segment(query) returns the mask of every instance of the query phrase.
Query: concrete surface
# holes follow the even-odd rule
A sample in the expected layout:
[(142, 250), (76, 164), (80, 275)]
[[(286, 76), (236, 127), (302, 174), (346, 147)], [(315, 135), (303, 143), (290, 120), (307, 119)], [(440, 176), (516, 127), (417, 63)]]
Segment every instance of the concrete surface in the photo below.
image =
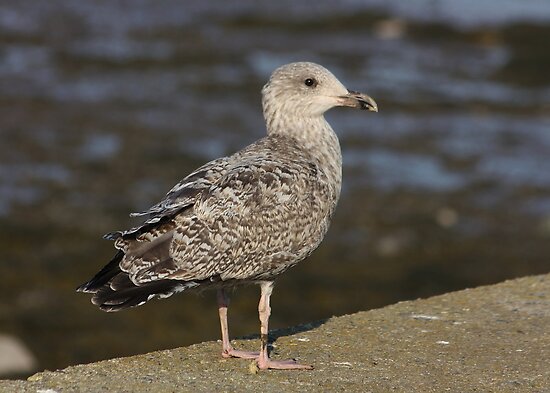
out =
[[(26, 381), (0, 381), (0, 392), (239, 392), (244, 391), (287, 392), (550, 392), (550, 274), (507, 281), (496, 285), (466, 290), (422, 300), (404, 302), (384, 308), (330, 319), (273, 333), (274, 345), (273, 356), (279, 358), (296, 357), (299, 361), (315, 365), (313, 371), (272, 371), (254, 373), (249, 360), (219, 358), (220, 343), (206, 342), (188, 347), (70, 367), (55, 372), (47, 371), (35, 374)], [(257, 348), (258, 339), (236, 340), (237, 348)]]

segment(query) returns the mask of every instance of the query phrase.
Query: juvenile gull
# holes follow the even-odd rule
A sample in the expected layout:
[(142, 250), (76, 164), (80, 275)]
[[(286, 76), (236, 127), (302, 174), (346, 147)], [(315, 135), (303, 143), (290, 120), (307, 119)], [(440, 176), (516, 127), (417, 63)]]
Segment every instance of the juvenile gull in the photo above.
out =
[[(263, 112), (268, 135), (231, 156), (217, 159), (202, 166), (175, 185), (161, 201), (146, 211), (131, 215), (144, 217), (143, 224), (128, 230), (109, 233), (104, 238), (114, 241), (114, 246), (118, 251), (112, 260), (88, 282), (79, 287), (77, 291), (94, 293), (91, 302), (104, 311), (116, 311), (143, 304), (153, 298), (163, 298), (191, 288), (216, 288), (222, 338), (222, 357), (255, 358), (259, 369), (310, 369), (311, 366), (298, 364), (295, 360), (278, 361), (268, 358), (268, 321), (270, 314), (270, 298), (276, 277), (307, 257), (318, 247), (328, 228), (340, 194), (342, 172), (340, 146), (336, 135), (324, 118), (324, 112), (335, 106), (345, 106), (377, 112), (377, 103), (367, 95), (348, 90), (328, 70), (314, 63), (300, 62), (286, 65), (275, 70), (262, 91)], [(261, 348), (259, 353), (237, 350), (230, 344), (227, 320), (228, 297), (226, 289), (244, 283), (260, 284), (259, 316), (261, 324)]]

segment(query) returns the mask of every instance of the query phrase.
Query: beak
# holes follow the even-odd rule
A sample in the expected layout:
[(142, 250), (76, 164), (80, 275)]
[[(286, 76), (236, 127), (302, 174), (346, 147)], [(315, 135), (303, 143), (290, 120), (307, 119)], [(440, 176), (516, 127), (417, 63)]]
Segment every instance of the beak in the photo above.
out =
[(375, 112), (378, 112), (378, 107), (375, 101), (369, 96), (365, 94), (349, 90), (348, 89), (348, 94), (338, 97), (341, 105)]

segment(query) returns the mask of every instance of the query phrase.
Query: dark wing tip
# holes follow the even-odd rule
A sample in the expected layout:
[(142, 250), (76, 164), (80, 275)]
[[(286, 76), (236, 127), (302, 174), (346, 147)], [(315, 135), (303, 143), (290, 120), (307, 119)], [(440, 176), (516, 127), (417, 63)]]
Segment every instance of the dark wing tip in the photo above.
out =
[(113, 231), (115, 232), (110, 232), (104, 235), (103, 234), (103, 239), (108, 240), (114, 241), (115, 240), (122, 236), (122, 232), (120, 231)]
[(124, 252), (119, 250), (108, 264), (103, 267), (92, 279), (76, 288), (76, 292), (80, 292), (95, 293), (121, 271), (119, 264), (124, 256)]
[(161, 280), (151, 282), (138, 286), (131, 282), (125, 273), (121, 273), (122, 277), (117, 288), (113, 290), (112, 285), (105, 285), (96, 292), (92, 298), (92, 303), (97, 306), (103, 311), (110, 312), (116, 312), (125, 309), (140, 306), (154, 298), (165, 298), (189, 288), (192, 288), (200, 284), (193, 282), (184, 282), (176, 280)]
[(88, 293), (92, 293), (95, 291), (90, 290), (90, 282), (86, 282), (88, 283), (85, 283), (76, 288), (76, 292)]

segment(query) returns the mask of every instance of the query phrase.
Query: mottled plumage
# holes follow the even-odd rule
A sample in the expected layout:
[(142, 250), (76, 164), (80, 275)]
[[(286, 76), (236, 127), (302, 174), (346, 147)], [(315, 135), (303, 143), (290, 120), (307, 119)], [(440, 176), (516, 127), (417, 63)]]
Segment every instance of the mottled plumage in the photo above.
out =
[[(328, 228), (340, 194), (341, 182), (341, 154), (337, 137), (322, 115), (333, 106), (349, 106), (377, 111), (376, 104), (368, 96), (349, 91), (327, 70), (313, 63), (293, 63), (277, 69), (263, 89), (263, 105), (268, 135), (233, 155), (209, 162), (186, 177), (170, 190), (163, 200), (146, 211), (131, 215), (144, 217), (143, 224), (125, 231), (112, 232), (104, 237), (113, 241), (118, 251), (112, 261), (87, 283), (79, 287), (79, 291), (95, 293), (91, 301), (105, 311), (114, 311), (141, 304), (155, 297), (164, 297), (191, 288), (218, 287), (225, 356), (257, 357), (260, 368), (305, 368), (294, 363), (275, 362), (267, 357), (267, 349), (263, 342), (261, 353), (252, 355), (234, 350), (229, 343), (224, 327), (227, 299), (224, 288), (242, 283), (260, 283), (262, 288), (260, 316), (268, 310), (272, 283), (278, 275), (307, 257), (320, 243)], [(262, 326), (267, 341), (267, 318)]]

